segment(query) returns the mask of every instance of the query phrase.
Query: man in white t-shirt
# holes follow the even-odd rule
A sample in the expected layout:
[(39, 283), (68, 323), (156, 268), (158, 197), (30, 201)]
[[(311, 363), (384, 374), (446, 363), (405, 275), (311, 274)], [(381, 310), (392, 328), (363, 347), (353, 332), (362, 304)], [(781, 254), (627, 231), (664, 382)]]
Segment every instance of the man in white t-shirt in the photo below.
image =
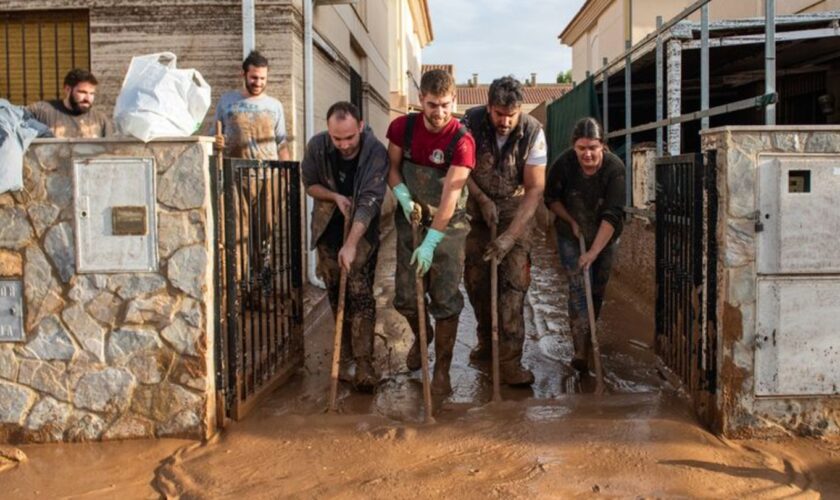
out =
[[(529, 386), (534, 380), (532, 372), (520, 365), (525, 335), (523, 311), (525, 295), (530, 284), (530, 253), (535, 211), (541, 202), (544, 188), (547, 151), (545, 136), (540, 123), (532, 117), (521, 113), (523, 98), (522, 85), (512, 77), (503, 77), (492, 82), (488, 92), (488, 105), (469, 109), (462, 120), (476, 140), (476, 165), (468, 180), (469, 196), (466, 210), (471, 217), (471, 230), (467, 238), (464, 283), (477, 318), (477, 345), (469, 357), (476, 363), (489, 360), (491, 356), (490, 259), (498, 259), (499, 354), (501, 382), (513, 386)], [(495, 223), (498, 237), (491, 241), (490, 227)]]

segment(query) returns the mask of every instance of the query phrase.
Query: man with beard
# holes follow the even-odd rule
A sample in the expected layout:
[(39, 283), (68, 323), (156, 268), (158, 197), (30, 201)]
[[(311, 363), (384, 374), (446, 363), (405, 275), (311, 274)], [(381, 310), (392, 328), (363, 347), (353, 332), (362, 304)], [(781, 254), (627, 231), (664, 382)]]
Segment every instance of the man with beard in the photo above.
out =
[[(216, 149), (224, 151), (224, 157), (248, 159), (290, 161), (290, 154), (288, 149), (283, 106), (279, 101), (265, 94), (268, 72), (268, 60), (257, 51), (251, 51), (242, 64), (242, 74), (244, 89), (228, 92), (222, 95), (217, 105), (209, 135), (215, 135), (215, 124), (221, 120), (223, 135), (216, 139)], [(273, 215), (268, 198), (268, 192), (275, 193), (276, 178), (267, 176), (262, 177), (254, 170), (249, 170), (240, 178), (235, 203), (244, 219), (249, 220), (238, 232), (240, 253), (249, 255), (239, 278), (246, 280), (247, 297), (244, 304), (252, 309), (272, 308), (274, 301), (261, 299), (259, 291), (267, 298), (272, 292), (274, 270), (270, 266), (272, 232), (274, 228)]]
[[(303, 182), (309, 195), (314, 198), (312, 221), (312, 240), (318, 254), (318, 274), (327, 285), (330, 303), (335, 314), (337, 309), (341, 268), (347, 272), (347, 290), (342, 355), (342, 364), (346, 366), (351, 354), (355, 360), (356, 368), (353, 384), (360, 391), (371, 391), (378, 380), (372, 364), (375, 318), (375, 302), (373, 284), (379, 246), (379, 215), (385, 193), (388, 168), (387, 152), (384, 146), (365, 125), (357, 107), (351, 103), (342, 101), (332, 105), (327, 112), (327, 131), (316, 135), (309, 141), (301, 166)], [(352, 222), (345, 240), (344, 233), (345, 220), (348, 216)]]
[(64, 99), (36, 102), (28, 106), (27, 110), (39, 121), (45, 124), (57, 138), (93, 138), (111, 136), (114, 132), (113, 124), (108, 116), (92, 108), (94, 103), (98, 81), (92, 73), (86, 70), (77, 68), (67, 73), (63, 83)]
[[(268, 60), (257, 51), (251, 51), (242, 64), (242, 75), (245, 89), (238, 91), (230, 91), (222, 95), (217, 105), (214, 120), (210, 127), (215, 127), (216, 120), (222, 122), (224, 139), (217, 142), (217, 147), (224, 148), (225, 156), (235, 158), (288, 161), (290, 156), (286, 142), (285, 118), (282, 104), (277, 100), (265, 94), (268, 72)], [(210, 129), (211, 135), (215, 135), (215, 129)]]
[[(397, 232), (397, 261), (394, 306), (407, 319), (414, 334), (414, 342), (407, 356), (406, 365), (411, 371), (421, 367), (419, 339), (419, 315), (415, 290), (415, 275), (424, 276), (424, 289), (428, 296), (426, 312), (435, 318), (435, 330), (427, 329), (427, 340), (435, 340), (435, 361), (431, 391), (440, 397), (451, 393), (449, 372), (463, 300), (459, 287), (463, 270), (465, 239), (470, 227), (465, 208), (467, 193), (463, 188), (475, 163), (475, 144), (471, 135), (452, 115), (456, 89), (454, 78), (443, 70), (431, 70), (422, 75), (420, 87), (422, 113), (403, 116), (394, 120), (388, 129), (390, 170), (388, 181), (401, 207), (394, 215)], [(422, 208), (424, 240), (416, 250), (413, 244), (410, 217), (416, 203)]]
[[(520, 366), (525, 335), (523, 310), (525, 295), (530, 284), (530, 254), (534, 215), (543, 195), (547, 154), (545, 135), (539, 122), (529, 115), (522, 114), (523, 91), (520, 82), (510, 76), (494, 80), (489, 88), (487, 105), (469, 109), (463, 120), (476, 140), (476, 166), (468, 181), (469, 196), (467, 210), (471, 218), (471, 230), (466, 241), (465, 287), (477, 318), (477, 344), (470, 357), (473, 362), (488, 361), (491, 353), (490, 260), (496, 258), (498, 263), (499, 355), (501, 382), (510, 385), (531, 385), (534, 380), (533, 372)], [(497, 226), (498, 236), (491, 241), (491, 225)]]

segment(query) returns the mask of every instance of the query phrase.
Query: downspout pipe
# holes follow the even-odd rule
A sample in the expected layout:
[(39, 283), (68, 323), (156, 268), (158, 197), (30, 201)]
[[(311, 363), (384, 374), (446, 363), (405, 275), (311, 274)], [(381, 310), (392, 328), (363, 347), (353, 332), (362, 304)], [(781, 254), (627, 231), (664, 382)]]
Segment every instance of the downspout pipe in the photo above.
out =
[(255, 48), (255, 0), (242, 0), (242, 37), (243, 59), (247, 58), (248, 54)]
[[(301, 150), (305, 152), (305, 146), (314, 135), (314, 77), (313, 54), (313, 17), (315, 0), (303, 0), (304, 42), (303, 46), (304, 78), (304, 112), (305, 142)], [(325, 289), (325, 284), (316, 276), (316, 252), (311, 250), (312, 242), (311, 224), (309, 222), (313, 209), (313, 200), (309, 195), (304, 195), (306, 200), (305, 233), (305, 240), (307, 256), (307, 279), (311, 284)]]

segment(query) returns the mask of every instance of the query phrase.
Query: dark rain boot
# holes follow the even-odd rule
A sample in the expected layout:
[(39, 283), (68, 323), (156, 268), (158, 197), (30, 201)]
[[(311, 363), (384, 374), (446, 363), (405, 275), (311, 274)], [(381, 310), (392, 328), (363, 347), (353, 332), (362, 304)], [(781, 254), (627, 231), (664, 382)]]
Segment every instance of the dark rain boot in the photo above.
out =
[[(414, 371), (420, 369), (421, 365), (421, 357), (419, 329), (419, 322), (418, 317), (408, 317), (407, 319), (414, 336), (414, 340), (406, 358), (406, 365), (409, 371)], [(430, 344), (434, 338), (434, 330), (431, 325), (429, 315), (426, 313), (426, 322), (427, 344)]]
[(352, 323), (352, 343), (353, 353), (356, 363), (356, 369), (353, 384), (356, 390), (363, 392), (372, 392), (378, 381), (372, 362), (373, 355), (374, 321), (367, 318), (353, 318)]
[(500, 364), (500, 379), (501, 383), (513, 386), (530, 386), (535, 380), (533, 373), (528, 369), (524, 368), (519, 362), (511, 362), (509, 363)]
[(472, 363), (482, 363), (490, 361), (492, 358), (492, 342), (490, 333), (485, 334), (478, 328), (476, 332), (477, 341), (476, 346), (471, 350), (469, 358)]
[(581, 322), (572, 325), (572, 334), (574, 349), (575, 352), (571, 364), (573, 368), (579, 372), (584, 373), (588, 373), (589, 357), (589, 348), (591, 341), (589, 337), (589, 332), (588, 327), (584, 326)]
[(345, 319), (342, 335), (339, 370), (339, 380), (351, 383), (353, 382), (353, 373), (352, 369), (353, 365), (352, 332), (351, 323)]
[(436, 325), (434, 372), (431, 387), (431, 392), (436, 395), (442, 396), (449, 395), (452, 391), (449, 374), (457, 332), (459, 314), (445, 319), (437, 320)]

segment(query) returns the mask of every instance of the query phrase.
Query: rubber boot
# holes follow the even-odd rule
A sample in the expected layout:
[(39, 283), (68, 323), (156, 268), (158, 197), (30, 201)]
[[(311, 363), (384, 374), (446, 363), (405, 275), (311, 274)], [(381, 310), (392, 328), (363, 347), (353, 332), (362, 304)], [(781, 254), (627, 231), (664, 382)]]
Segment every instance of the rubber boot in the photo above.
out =
[(450, 394), (452, 391), (449, 374), (457, 332), (459, 314), (445, 319), (437, 320), (436, 325), (434, 372), (431, 387), (431, 392), (436, 395), (443, 396)]
[(588, 373), (589, 355), (589, 348), (591, 341), (589, 337), (589, 329), (578, 321), (578, 324), (572, 326), (572, 331), (573, 343), (575, 352), (571, 364), (573, 368), (579, 372), (584, 373)]
[(373, 353), (374, 321), (367, 318), (353, 318), (352, 323), (352, 345), (353, 353), (356, 363), (356, 369), (353, 384), (356, 390), (363, 392), (372, 392), (378, 381), (372, 363)]
[[(421, 368), (421, 357), (419, 329), (419, 322), (418, 317), (407, 317), (409, 324), (414, 336), (414, 340), (406, 358), (406, 365), (409, 371), (414, 371)], [(431, 325), (430, 319), (427, 312), (426, 318), (427, 345), (433, 341), (434, 337), (434, 330)]]
[(492, 357), (492, 342), (490, 333), (485, 334), (479, 330), (476, 331), (477, 342), (475, 346), (471, 351), (469, 356), (472, 363), (483, 363), (491, 361)]
[(513, 386), (530, 386), (535, 380), (533, 373), (529, 369), (523, 368), (519, 362), (511, 362), (509, 363), (500, 364), (500, 379), (501, 383)]

